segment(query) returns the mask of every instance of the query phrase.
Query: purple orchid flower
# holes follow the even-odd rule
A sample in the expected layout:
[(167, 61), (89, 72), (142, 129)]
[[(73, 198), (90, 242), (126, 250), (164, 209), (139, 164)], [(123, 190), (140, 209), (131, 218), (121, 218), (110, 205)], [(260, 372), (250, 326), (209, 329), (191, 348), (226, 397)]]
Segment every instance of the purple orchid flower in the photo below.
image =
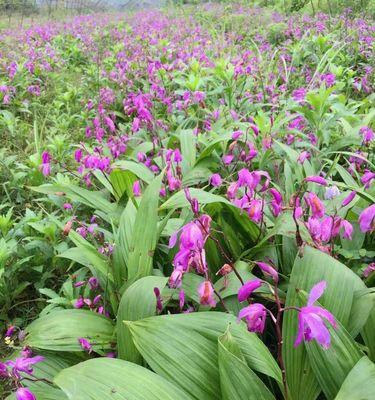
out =
[(238, 322), (245, 317), (246, 324), (247, 322), (248, 331), (252, 332), (256, 332), (263, 333), (265, 326), (267, 311), (263, 304), (258, 303), (254, 303), (242, 309), (239, 313), (237, 320)]
[(325, 320), (331, 324), (333, 328), (337, 328), (337, 324), (333, 315), (325, 309), (319, 306), (314, 306), (314, 304), (322, 295), (326, 287), (326, 281), (322, 281), (312, 287), (308, 299), (307, 306), (301, 308), (298, 315), (298, 330), (296, 339), (294, 345), (296, 347), (304, 340), (308, 342), (314, 339), (325, 349), (329, 348), (330, 344), (330, 333), (326, 326)]
[(22, 387), (17, 390), (15, 394), (17, 400), (37, 400), (35, 395), (30, 391), (30, 389)]

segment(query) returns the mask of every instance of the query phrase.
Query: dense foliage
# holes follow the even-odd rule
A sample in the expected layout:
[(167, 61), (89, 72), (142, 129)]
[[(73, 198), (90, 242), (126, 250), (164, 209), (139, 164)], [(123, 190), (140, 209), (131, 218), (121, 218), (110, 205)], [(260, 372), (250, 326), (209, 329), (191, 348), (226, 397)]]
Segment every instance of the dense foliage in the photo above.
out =
[(34, 399), (180, 399), (185, 400), (246, 399), (373, 399), (375, 394), (375, 272), (374, 254), (375, 206), (373, 56), (374, 24), (347, 11), (340, 16), (292, 14), (287, 16), (262, 8), (209, 4), (204, 6), (142, 12), (132, 15), (97, 15), (0, 32), (0, 319), (4, 338), (0, 346), (4, 361), (0, 362), (1, 398)]

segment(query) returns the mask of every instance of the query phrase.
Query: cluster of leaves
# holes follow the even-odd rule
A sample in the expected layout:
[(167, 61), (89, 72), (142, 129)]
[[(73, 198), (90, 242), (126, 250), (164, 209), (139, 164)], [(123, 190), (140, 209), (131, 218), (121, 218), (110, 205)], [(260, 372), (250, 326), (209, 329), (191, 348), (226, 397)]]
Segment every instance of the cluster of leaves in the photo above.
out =
[[(4, 321), (4, 363), (0, 363), (0, 375), (5, 391), (17, 391), (17, 399), (195, 399), (200, 400), (265, 398), (308, 399), (372, 399), (375, 385), (374, 230), (374, 111), (371, 22), (345, 14), (337, 17), (297, 15), (289, 16), (235, 4), (210, 5), (144, 12), (115, 18), (102, 15), (78, 17), (72, 21), (35, 26), (24, 30), (0, 32), (3, 48), (0, 57), (0, 126), (2, 135), (0, 209), (0, 320)], [(261, 312), (252, 320), (254, 306)], [(333, 317), (329, 325), (320, 316)], [(295, 347), (296, 336), (304, 342)], [(326, 290), (314, 295), (317, 286)]]

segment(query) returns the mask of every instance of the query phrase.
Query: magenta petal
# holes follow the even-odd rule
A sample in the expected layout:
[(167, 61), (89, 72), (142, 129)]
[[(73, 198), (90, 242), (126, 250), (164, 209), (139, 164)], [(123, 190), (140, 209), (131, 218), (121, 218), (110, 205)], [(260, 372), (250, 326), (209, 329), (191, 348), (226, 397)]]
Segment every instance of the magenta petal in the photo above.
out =
[(304, 317), (305, 323), (309, 329), (308, 338), (305, 334), (305, 340), (308, 341), (315, 339), (323, 348), (327, 349), (330, 345), (330, 334), (322, 319), (318, 315), (311, 313), (307, 313)]
[(299, 312), (298, 315), (298, 326), (297, 335), (296, 339), (294, 343), (294, 347), (296, 347), (303, 341), (304, 335), (304, 321), (303, 316), (304, 316), (302, 312)]
[(323, 294), (327, 284), (326, 281), (322, 281), (313, 286), (310, 292), (307, 304), (307, 306), (312, 306), (322, 295)]
[(257, 289), (262, 285), (262, 281), (258, 279), (246, 282), (243, 286), (242, 285), (238, 292), (238, 301), (241, 302), (245, 301), (251, 295), (253, 291)]

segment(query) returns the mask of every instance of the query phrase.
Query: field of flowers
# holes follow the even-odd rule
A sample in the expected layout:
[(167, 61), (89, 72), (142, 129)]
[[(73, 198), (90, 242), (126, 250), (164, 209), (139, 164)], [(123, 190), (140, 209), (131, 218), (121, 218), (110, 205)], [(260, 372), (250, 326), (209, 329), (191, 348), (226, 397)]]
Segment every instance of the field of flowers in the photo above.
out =
[(96, 15), (0, 31), (0, 398), (23, 400), (99, 400), (108, 399), (147, 400), (316, 400), (375, 400), (375, 134), (373, 21), (348, 10), (337, 16), (293, 14), (286, 15), (264, 8), (210, 4), (123, 15)]

